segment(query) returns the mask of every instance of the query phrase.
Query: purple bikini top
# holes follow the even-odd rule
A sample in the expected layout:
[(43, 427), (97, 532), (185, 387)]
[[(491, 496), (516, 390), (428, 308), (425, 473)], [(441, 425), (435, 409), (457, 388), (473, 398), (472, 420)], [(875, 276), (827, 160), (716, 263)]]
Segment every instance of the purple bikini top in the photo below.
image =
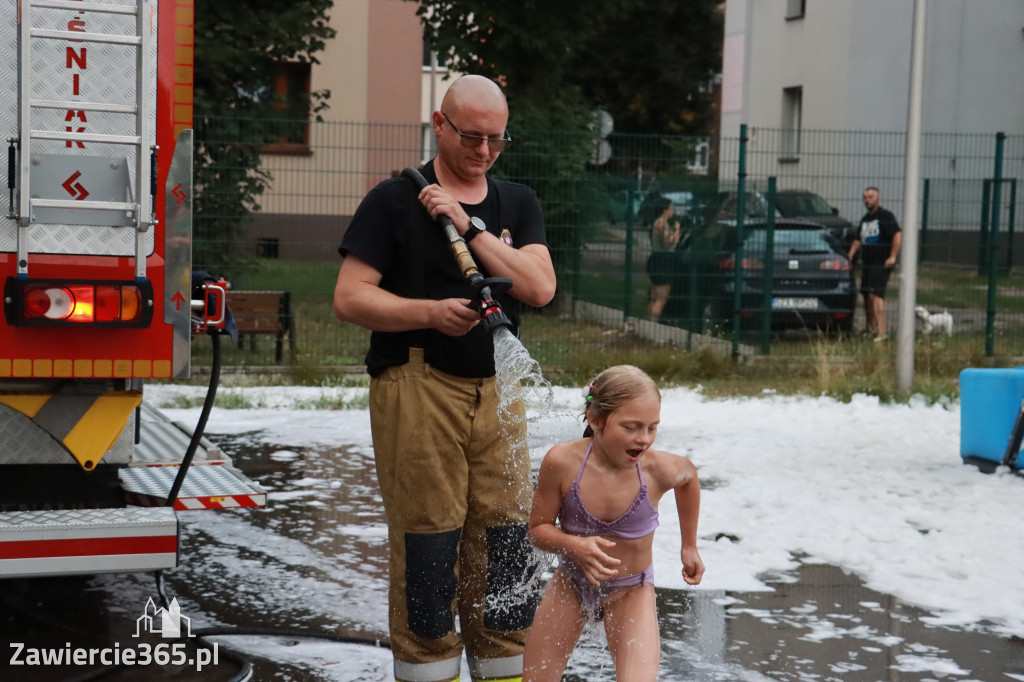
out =
[(580, 480), (593, 446), (591, 441), (570, 491), (563, 500), (559, 517), (562, 530), (567, 533), (579, 536), (589, 536), (598, 535), (628, 539), (641, 538), (653, 532), (659, 525), (658, 512), (650, 503), (639, 460), (636, 465), (641, 487), (629, 508), (617, 520), (605, 521), (592, 515), (583, 504), (579, 491)]

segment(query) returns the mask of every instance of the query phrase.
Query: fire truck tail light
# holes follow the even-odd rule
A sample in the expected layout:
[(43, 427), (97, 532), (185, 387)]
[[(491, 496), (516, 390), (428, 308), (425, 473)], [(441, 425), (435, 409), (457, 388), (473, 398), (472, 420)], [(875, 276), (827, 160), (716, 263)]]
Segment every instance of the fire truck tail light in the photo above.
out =
[(55, 319), (64, 319), (71, 315), (74, 308), (74, 301), (70, 292), (64, 288), (54, 287), (44, 288), (40, 287), (27, 290), (25, 296), (25, 313), (28, 317)]
[(16, 325), (76, 327), (83, 326), (115, 326), (138, 327), (148, 326), (152, 316), (152, 288), (149, 282), (69, 282), (9, 279), (5, 291), (5, 312), (8, 322)]
[(101, 322), (124, 321), (132, 321), (138, 319), (141, 312), (141, 293), (137, 286), (97, 286), (96, 291), (96, 320)]

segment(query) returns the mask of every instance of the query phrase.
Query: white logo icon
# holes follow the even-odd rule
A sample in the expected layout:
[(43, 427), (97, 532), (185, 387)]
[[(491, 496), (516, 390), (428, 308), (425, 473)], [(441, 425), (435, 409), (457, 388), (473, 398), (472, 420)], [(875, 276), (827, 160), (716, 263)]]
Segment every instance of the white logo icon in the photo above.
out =
[(191, 630), (191, 618), (181, 615), (180, 608), (176, 598), (173, 598), (168, 608), (157, 608), (151, 596), (147, 602), (143, 615), (137, 619), (136, 633), (132, 637), (140, 637), (141, 632), (149, 632), (155, 634), (159, 634), (164, 638), (172, 638), (176, 639), (181, 637), (182, 621), (184, 621), (186, 636), (193, 637)]

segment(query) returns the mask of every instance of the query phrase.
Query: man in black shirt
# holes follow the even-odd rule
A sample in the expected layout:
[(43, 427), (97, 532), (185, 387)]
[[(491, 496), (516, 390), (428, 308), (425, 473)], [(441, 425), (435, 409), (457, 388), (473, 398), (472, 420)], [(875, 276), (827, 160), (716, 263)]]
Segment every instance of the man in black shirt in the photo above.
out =
[[(525, 588), (536, 565), (526, 534), (532, 491), (524, 421), (511, 432), (499, 423), (492, 338), (477, 309), (469, 306), (473, 292), (455, 261), (438, 218), (446, 215), (466, 242), (484, 277), (508, 277), (514, 285), (497, 299), (517, 331), (520, 302), (539, 307), (554, 298), (555, 278), (539, 202), (527, 186), (493, 179), (486, 174), (510, 141), (507, 132), (508, 107), (499, 86), (485, 77), (469, 75), (453, 82), (432, 118), (439, 154), (420, 170), (430, 184), (421, 191), (405, 176), (382, 181), (361, 201), (339, 249), (343, 257), (333, 305), (339, 318), (373, 330), (366, 362), (371, 379), (370, 411), (377, 472), (389, 526), (390, 564), (390, 630), (396, 680), (448, 681), (458, 678), (464, 645), (473, 679), (518, 679), (522, 674), (522, 646), (539, 597)], [(461, 638), (454, 628), (455, 612), (459, 614)]]
[(873, 335), (876, 342), (884, 341), (887, 337), (884, 299), (888, 281), (900, 249), (902, 236), (900, 227), (894, 215), (879, 205), (880, 193), (876, 187), (867, 187), (863, 193), (863, 202), (868, 211), (861, 219), (857, 235), (851, 245), (848, 255), (851, 264), (859, 248), (862, 252), (862, 277), (860, 290), (864, 298), (866, 333)]

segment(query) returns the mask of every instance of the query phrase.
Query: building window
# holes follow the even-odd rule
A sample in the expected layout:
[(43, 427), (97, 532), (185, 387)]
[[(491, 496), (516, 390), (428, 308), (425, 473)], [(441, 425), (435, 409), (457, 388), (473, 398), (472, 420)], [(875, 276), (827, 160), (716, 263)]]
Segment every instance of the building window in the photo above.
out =
[(787, 0), (786, 7), (786, 20), (790, 20), (803, 18), (805, 16), (806, 0)]
[(423, 44), (423, 66), (425, 70), (430, 70), (434, 65), (434, 61), (436, 58), (436, 67), (440, 70), (447, 70), (447, 65), (443, 56), (433, 52), (434, 46), (431, 41), (424, 39)]
[(421, 124), (422, 131), (421, 154), (421, 165), (424, 164), (436, 155), (437, 151), (437, 141), (436, 134), (431, 123), (425, 123)]
[(280, 250), (279, 238), (258, 238), (256, 244), (256, 252), (258, 258), (271, 259), (278, 259)]
[(782, 111), (781, 119), (782, 127), (780, 157), (780, 161), (796, 161), (800, 152), (802, 121), (802, 86), (783, 88)]
[(274, 127), (268, 135), (268, 142), (261, 151), (267, 153), (292, 154), (311, 154), (309, 143), (308, 103), (310, 98), (311, 64), (307, 62), (287, 62), (280, 64), (268, 88), (273, 101), (273, 107), (280, 116), (280, 120), (272, 124)]

